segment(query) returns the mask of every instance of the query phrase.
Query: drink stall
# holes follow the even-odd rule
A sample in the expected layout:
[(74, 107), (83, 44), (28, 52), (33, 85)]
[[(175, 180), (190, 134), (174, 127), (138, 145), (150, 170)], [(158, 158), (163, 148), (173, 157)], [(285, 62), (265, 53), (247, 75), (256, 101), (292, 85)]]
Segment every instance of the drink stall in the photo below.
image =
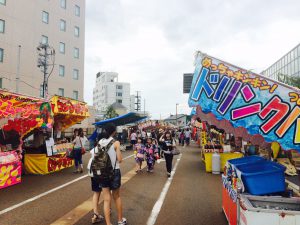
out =
[(25, 167), (27, 172), (33, 174), (47, 174), (58, 171), (73, 166), (73, 159), (67, 158), (67, 151), (71, 151), (73, 148), (72, 139), (63, 136), (63, 131), (89, 117), (88, 105), (84, 102), (60, 96), (53, 96), (50, 101), (51, 112), (53, 112), (54, 123), (53, 128), (45, 131), (37, 130), (32, 139), (39, 143), (36, 145), (31, 141), (26, 147), (29, 153), (25, 155)]
[[(252, 156), (228, 160), (224, 167), (222, 195), (223, 200), (222, 207), (229, 224), (233, 225), (238, 224), (248, 225), (267, 224), (286, 224), (293, 225), (300, 224), (299, 217), (300, 211), (298, 198), (293, 197), (293, 192), (287, 187), (285, 173), (288, 165), (281, 162), (286, 162), (288, 156), (283, 160), (277, 159), (278, 151), (272, 143), (276, 142), (283, 153), (292, 151), (292, 154), (281, 154), (293, 156), (289, 159), (296, 165), (300, 154), (295, 155), (293, 152), (300, 152), (300, 108), (299, 101), (300, 93), (299, 89), (286, 85), (205, 54), (198, 52), (195, 59), (195, 69), (189, 97), (189, 107), (196, 107), (196, 116), (207, 123), (225, 131), (231, 137), (230, 144), (234, 149), (246, 148), (245, 143), (258, 147), (249, 150), (264, 157)], [(206, 136), (203, 142), (209, 143), (207, 134), (212, 131), (208, 130), (202, 134)]]
[(50, 104), (41, 99), (17, 94), (1, 90), (0, 93), (0, 189), (16, 184), (21, 183), (22, 163), (22, 158), (24, 153), (22, 151), (22, 139), (33, 130), (37, 128), (41, 128), (47, 126), (51, 126), (51, 118), (46, 119), (44, 116), (45, 110)]

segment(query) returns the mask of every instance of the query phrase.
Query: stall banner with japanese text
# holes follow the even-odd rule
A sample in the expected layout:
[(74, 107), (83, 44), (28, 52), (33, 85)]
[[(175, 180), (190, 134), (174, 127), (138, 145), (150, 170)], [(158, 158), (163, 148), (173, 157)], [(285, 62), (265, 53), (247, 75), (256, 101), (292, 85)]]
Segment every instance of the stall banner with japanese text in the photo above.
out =
[(88, 107), (86, 103), (71, 99), (59, 96), (53, 96), (51, 99), (51, 104), (52, 110), (54, 114), (67, 114), (71, 115), (87, 117), (89, 116), (89, 112)]
[(201, 131), (201, 145), (204, 146), (207, 144), (207, 138), (206, 131)]
[(27, 154), (25, 157), (25, 165), (26, 171), (30, 174), (47, 174), (59, 171), (66, 168), (71, 167), (74, 165), (74, 160), (66, 157), (66, 153), (58, 153), (57, 155), (48, 157), (47, 158), (46, 154)]
[(32, 97), (29, 97), (9, 92), (4, 91), (0, 91), (0, 126), (4, 131), (8, 131), (13, 130), (17, 131), (20, 135), (22, 137), (31, 131), (35, 128), (40, 127), (46, 127), (51, 128), (52, 124), (52, 118), (50, 104), (44, 100)]
[(0, 164), (0, 189), (6, 188), (6, 187), (17, 184), (21, 182), (21, 162), (12, 162), (10, 163)]
[(294, 149), (300, 151), (300, 90), (280, 83), (265, 77), (237, 67), (225, 62), (204, 54), (198, 53), (196, 57), (194, 75), (189, 97), (189, 103), (190, 107), (200, 106), (203, 112), (207, 113), (212, 112), (218, 120), (226, 119), (231, 122), (234, 127), (245, 127), (251, 135), (258, 134), (262, 135), (267, 142), (277, 141), (285, 150)]

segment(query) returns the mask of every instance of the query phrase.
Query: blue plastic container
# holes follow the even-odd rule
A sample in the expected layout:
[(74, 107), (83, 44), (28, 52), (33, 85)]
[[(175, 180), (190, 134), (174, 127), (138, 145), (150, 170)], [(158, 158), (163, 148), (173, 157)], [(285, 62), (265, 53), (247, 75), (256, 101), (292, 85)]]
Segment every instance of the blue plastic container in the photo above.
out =
[(253, 164), (266, 161), (267, 160), (262, 157), (258, 156), (248, 156), (250, 157), (245, 157), (239, 158), (228, 160), (228, 162), (232, 165), (236, 167), (236, 166), (248, 164)]
[(266, 160), (255, 164), (249, 164), (239, 165), (235, 167), (241, 172), (241, 177), (247, 192), (253, 195), (263, 195), (281, 192), (285, 191), (285, 178), (284, 173), (286, 168), (278, 163), (267, 161)]

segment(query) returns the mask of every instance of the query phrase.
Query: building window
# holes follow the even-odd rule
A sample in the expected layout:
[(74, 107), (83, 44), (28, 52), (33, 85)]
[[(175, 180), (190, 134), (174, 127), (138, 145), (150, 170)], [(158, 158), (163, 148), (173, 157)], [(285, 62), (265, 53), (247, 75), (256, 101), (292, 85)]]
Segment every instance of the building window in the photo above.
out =
[(122, 93), (118, 92), (116, 92), (116, 96), (121, 97), (122, 97)]
[(66, 31), (66, 21), (62, 19), (60, 21), (60, 30), (62, 31)]
[(6, 0), (0, 0), (0, 4), (5, 5), (6, 5)]
[(64, 96), (64, 89), (63, 88), (59, 88), (58, 91), (58, 95), (60, 96)]
[(43, 85), (40, 85), (40, 97), (43, 97)]
[(79, 58), (79, 49), (78, 48), (74, 48), (74, 58)]
[(5, 21), (0, 19), (0, 33), (4, 33), (5, 29)]
[(44, 35), (42, 35), (41, 42), (43, 44), (48, 44), (48, 37)]
[(61, 8), (66, 9), (66, 0), (60, 0), (60, 4)]
[(79, 37), (79, 27), (75, 26), (74, 31), (74, 33), (75, 37)]
[(49, 22), (49, 13), (44, 11), (42, 13), (42, 20), (43, 22), (48, 24)]
[(61, 65), (59, 65), (59, 76), (64, 77), (65, 75), (65, 66)]
[(3, 62), (4, 55), (4, 51), (1, 47), (0, 49), (0, 62)]
[(73, 99), (79, 100), (78, 99), (78, 91), (73, 91)]
[(119, 89), (123, 89), (123, 86), (121, 85), (117, 85), (116, 88)]
[(79, 80), (79, 70), (77, 69), (73, 69), (73, 79), (75, 80)]
[(77, 5), (75, 5), (75, 16), (78, 16), (79, 18), (80, 14), (80, 7)]
[(117, 100), (118, 103), (122, 103), (122, 100), (120, 99)]
[(65, 43), (61, 42), (59, 44), (59, 49), (60, 53), (65, 54)]

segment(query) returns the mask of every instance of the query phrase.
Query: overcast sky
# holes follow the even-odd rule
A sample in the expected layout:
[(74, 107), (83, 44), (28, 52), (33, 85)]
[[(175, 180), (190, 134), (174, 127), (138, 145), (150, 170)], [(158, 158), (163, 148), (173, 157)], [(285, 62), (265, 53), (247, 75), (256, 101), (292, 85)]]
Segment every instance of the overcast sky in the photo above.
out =
[(188, 95), (182, 93), (183, 73), (194, 71), (193, 63), (195, 51), (199, 50), (203, 52), (244, 68), (260, 72), (269, 66), (294, 47), (300, 42), (300, 0), (179, 0), (86, 0), (85, 89), (85, 101), (92, 105), (92, 91), (95, 84), (95, 74), (100, 71), (114, 71), (119, 73), (119, 81), (131, 83), (131, 92), (141, 91), (142, 97), (146, 99), (146, 111), (150, 112), (155, 119), (165, 118), (171, 114), (175, 114), (176, 103), (179, 103), (178, 113), (189, 113), (187, 102)]

